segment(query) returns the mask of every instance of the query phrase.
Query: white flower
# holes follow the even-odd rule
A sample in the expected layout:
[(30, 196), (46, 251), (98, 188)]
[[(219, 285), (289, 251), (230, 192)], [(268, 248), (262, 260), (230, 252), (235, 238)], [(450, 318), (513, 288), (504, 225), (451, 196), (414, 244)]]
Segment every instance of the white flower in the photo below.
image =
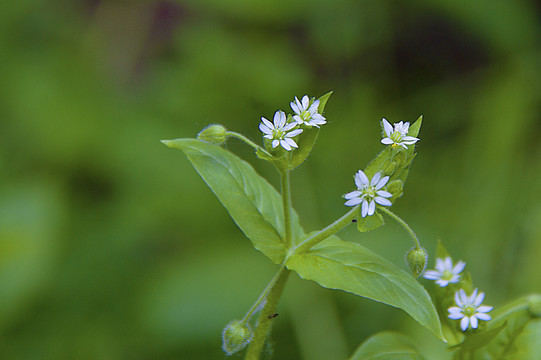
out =
[(290, 103), (291, 107), (295, 114), (293, 117), (297, 124), (301, 125), (302, 124), (309, 126), (313, 126), (317, 127), (326, 123), (325, 117), (318, 113), (318, 109), (320, 102), (319, 100), (315, 100), (310, 106), (309, 103), (309, 99), (307, 95), (302, 98), (302, 102), (295, 96), (295, 101)]
[(455, 301), (457, 306), (453, 306), (448, 309), (449, 313), (448, 318), (456, 320), (461, 319), (460, 324), (462, 331), (466, 331), (470, 325), (475, 330), (478, 326), (478, 320), (482, 320), (486, 321), (491, 320), (491, 316), (486, 313), (492, 310), (493, 306), (480, 306), (484, 299), (484, 292), (477, 294), (477, 289), (474, 290), (470, 297), (467, 296), (464, 290), (461, 289), (455, 293)]
[(386, 145), (391, 145), (394, 147), (401, 146), (407, 149), (407, 145), (412, 145), (416, 143), (419, 139), (415, 137), (407, 136), (409, 129), (409, 122), (400, 122), (394, 124), (394, 129), (388, 121), (384, 117), (382, 120), (384, 131), (387, 137), (383, 138), (381, 142)]
[(276, 111), (273, 120), (274, 124), (263, 117), (261, 118), (262, 122), (259, 126), (259, 129), (265, 134), (263, 138), (272, 139), (272, 147), (275, 148), (280, 144), (285, 150), (289, 151), (293, 148), (298, 148), (297, 143), (292, 138), (302, 133), (302, 129), (292, 130), (298, 125), (293, 122), (286, 125), (286, 114), (282, 111)]
[(460, 279), (460, 272), (462, 272), (466, 264), (462, 261), (458, 261), (454, 267), (450, 257), (446, 257), (445, 259), (437, 258), (436, 261), (436, 270), (428, 270), (424, 273), (423, 277), (430, 280), (436, 280), (436, 282), (439, 286), (444, 287), (451, 283), (457, 283)]
[(345, 202), (345, 206), (354, 206), (362, 203), (361, 208), (361, 213), (362, 217), (370, 216), (374, 214), (375, 210), (375, 203), (385, 206), (392, 206), (392, 202), (386, 198), (392, 197), (392, 194), (386, 191), (380, 190), (389, 180), (389, 175), (382, 178), (380, 172), (376, 173), (370, 181), (363, 171), (359, 170), (355, 175), (355, 183), (358, 189), (345, 195), (344, 198), (349, 200)]

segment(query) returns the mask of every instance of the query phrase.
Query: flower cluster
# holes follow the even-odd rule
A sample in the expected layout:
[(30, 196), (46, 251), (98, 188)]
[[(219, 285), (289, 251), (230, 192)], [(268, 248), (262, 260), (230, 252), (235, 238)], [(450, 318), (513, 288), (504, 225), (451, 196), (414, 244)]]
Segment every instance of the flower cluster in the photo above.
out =
[(292, 109), (294, 113), (291, 123), (284, 112), (280, 110), (276, 111), (274, 115), (273, 124), (264, 117), (260, 117), (262, 121), (259, 126), (260, 131), (264, 134), (264, 138), (271, 140), (272, 147), (275, 148), (280, 144), (285, 150), (290, 151), (294, 148), (298, 148), (297, 144), (293, 138), (302, 133), (304, 130), (298, 127), (302, 126), (309, 127), (322, 125), (326, 123), (325, 117), (318, 113), (318, 109), (320, 101), (316, 100), (311, 103), (307, 95), (305, 95), (300, 102), (296, 96), (294, 101), (290, 103)]
[[(491, 316), (487, 314), (494, 307), (481, 305), (485, 296), (483, 292), (479, 293), (476, 288), (469, 297), (463, 289), (459, 289), (455, 294), (455, 306), (448, 308), (449, 318), (455, 320), (460, 320), (460, 326), (463, 332), (470, 328), (477, 329), (479, 320), (487, 321), (491, 320)], [(445, 287), (451, 283), (453, 284), (458, 283), (462, 279), (460, 274), (464, 269), (466, 264), (462, 261), (458, 261), (454, 266), (450, 257), (444, 259), (436, 258), (436, 270), (428, 270), (424, 273), (423, 277), (430, 280), (434, 280), (441, 287)]]

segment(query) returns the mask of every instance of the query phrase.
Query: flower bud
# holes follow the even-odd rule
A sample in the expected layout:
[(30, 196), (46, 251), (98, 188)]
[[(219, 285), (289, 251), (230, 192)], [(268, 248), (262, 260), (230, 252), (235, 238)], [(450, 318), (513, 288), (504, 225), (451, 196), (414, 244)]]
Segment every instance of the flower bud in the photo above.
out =
[(242, 350), (249, 344), (253, 337), (253, 332), (248, 324), (243, 323), (241, 320), (233, 320), (223, 329), (222, 334), (222, 349), (228, 356), (236, 353)]
[(426, 267), (428, 258), (428, 253), (424, 248), (420, 247), (415, 247), (410, 249), (406, 255), (406, 262), (411, 271), (416, 278), (421, 274), (422, 274)]
[(215, 144), (220, 145), (225, 143), (226, 137), (226, 128), (219, 124), (214, 124), (208, 126), (199, 133), (197, 137), (198, 139), (206, 142)]
[(394, 196), (399, 197), (403, 194), (403, 190), (404, 182), (401, 180), (394, 180), (387, 185), (387, 191), (390, 192)]
[(531, 295), (528, 300), (528, 307), (531, 314), (536, 317), (541, 317), (541, 295)]

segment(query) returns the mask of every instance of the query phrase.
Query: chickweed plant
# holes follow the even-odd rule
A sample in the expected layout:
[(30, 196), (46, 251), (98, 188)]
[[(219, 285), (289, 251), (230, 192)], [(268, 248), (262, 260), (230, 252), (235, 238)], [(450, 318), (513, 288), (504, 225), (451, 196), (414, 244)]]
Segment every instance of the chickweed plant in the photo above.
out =
[[(332, 91), (317, 99), (304, 96), (299, 100), (296, 96), (290, 104), (292, 112), (276, 111), (272, 120), (262, 117), (259, 126), (262, 136), (261, 146), (239, 133), (230, 131), (220, 124), (210, 125), (199, 133), (197, 139), (162, 140), (168, 147), (181, 149), (255, 248), (277, 265), (276, 273), (244, 316), (227, 324), (222, 333), (222, 348), (227, 356), (243, 352), (246, 360), (258, 360), (268, 340), (272, 324), (277, 320), (276, 309), (289, 273), (294, 270), (302, 279), (315, 281), (322, 287), (344, 291), (401, 309), (448, 346), (449, 358), (489, 360), (504, 359), (541, 359), (541, 295), (531, 295), (497, 308), (484, 304), (485, 293), (475, 287), (463, 261), (454, 261), (441, 243), (437, 246), (434, 269), (426, 270), (428, 254), (409, 225), (391, 210), (392, 206), (403, 194), (405, 182), (416, 154), (415, 150), (422, 122), (421, 116), (412, 124), (402, 121), (392, 124), (384, 118), (381, 122), (382, 134), (380, 141), (385, 148), (364, 168), (355, 172), (351, 190), (344, 195), (345, 213), (320, 230), (307, 233), (300, 225), (299, 218), (292, 205), (290, 175), (309, 155), (321, 130), (327, 125), (324, 110)], [(342, 240), (334, 234), (353, 223), (361, 233), (372, 231), (383, 225), (385, 217), (397, 222), (411, 238), (413, 246), (405, 255), (408, 272), (359, 244)], [(385, 332), (374, 335), (359, 346), (350, 359), (424, 359), (413, 340), (399, 333)], [(237, 138), (254, 148), (256, 157), (267, 162), (278, 171), (281, 181), (280, 193), (254, 170), (252, 166), (222, 147), (231, 136)], [(433, 282), (429, 292), (416, 280), (420, 275)]]

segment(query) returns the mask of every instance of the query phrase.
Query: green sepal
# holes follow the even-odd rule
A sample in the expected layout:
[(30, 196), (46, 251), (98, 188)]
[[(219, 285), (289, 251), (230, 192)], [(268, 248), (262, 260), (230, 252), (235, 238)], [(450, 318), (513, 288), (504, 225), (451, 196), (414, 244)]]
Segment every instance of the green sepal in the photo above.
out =
[(295, 253), (286, 259), (286, 267), (298, 273), (301, 278), (314, 281), (324, 287), (331, 289), (338, 289), (393, 306), (402, 309), (414, 319), (433, 333), (442, 341), (441, 325), (435, 308), (428, 293), (416, 280), (412, 275), (368, 249), (356, 243), (343, 241), (336, 236), (331, 236), (305, 252)]
[(389, 332), (382, 332), (372, 336), (359, 346), (349, 360), (424, 360), (424, 358), (419, 352), (412, 340), (408, 337), (399, 333)]
[(367, 216), (363, 218), (361, 215), (361, 208), (359, 205), (359, 213), (357, 217), (357, 229), (361, 232), (367, 232), (376, 229), (384, 224), (384, 219), (382, 215), (376, 210), (372, 216)]
[[(298, 136), (297, 140), (298, 148), (293, 150), (291, 156), (289, 167), (289, 169), (293, 169), (300, 165), (310, 154), (319, 134), (319, 128), (314, 126), (302, 126), (303, 132)], [(318, 113), (322, 114), (324, 110), (326, 104), (328, 100), (332, 93), (332, 91), (318, 98), (320, 102), (318, 108)], [(309, 104), (311, 104), (316, 100), (312, 98)]]

